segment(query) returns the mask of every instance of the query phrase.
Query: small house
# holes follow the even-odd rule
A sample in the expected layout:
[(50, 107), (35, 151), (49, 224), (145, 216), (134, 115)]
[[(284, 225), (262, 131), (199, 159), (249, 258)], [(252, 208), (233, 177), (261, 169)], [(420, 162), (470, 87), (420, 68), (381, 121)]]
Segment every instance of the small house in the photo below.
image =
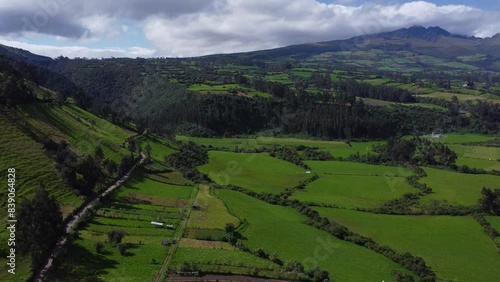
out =
[(162, 241), (162, 245), (168, 246), (170, 244), (168, 239), (163, 239)]

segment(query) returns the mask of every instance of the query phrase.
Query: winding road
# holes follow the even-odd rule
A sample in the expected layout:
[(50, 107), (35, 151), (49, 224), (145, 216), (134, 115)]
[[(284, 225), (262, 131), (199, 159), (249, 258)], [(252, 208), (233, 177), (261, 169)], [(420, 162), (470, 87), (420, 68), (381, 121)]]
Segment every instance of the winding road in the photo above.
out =
[(67, 236), (73, 228), (83, 214), (90, 208), (94, 207), (101, 197), (103, 197), (107, 195), (123, 184), (129, 177), (134, 170), (146, 160), (146, 156), (142, 152), (139, 156), (139, 159), (136, 163), (123, 177), (119, 179), (116, 183), (109, 187), (97, 197), (93, 200), (88, 203), (76, 214), (72, 217), (70, 221), (66, 224), (65, 228), (65, 232), (58, 241), (53, 249), (50, 253), (49, 257), (45, 265), (36, 272), (33, 276), (31, 280), (35, 282), (40, 282), (51, 267), (52, 267), (54, 258), (57, 256), (63, 247), (67, 242)]

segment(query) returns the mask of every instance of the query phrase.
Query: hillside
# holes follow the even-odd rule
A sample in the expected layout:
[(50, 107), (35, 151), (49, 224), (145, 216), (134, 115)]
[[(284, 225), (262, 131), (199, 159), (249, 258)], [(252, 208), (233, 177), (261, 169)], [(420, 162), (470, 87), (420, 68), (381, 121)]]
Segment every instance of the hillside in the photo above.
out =
[[(79, 195), (78, 191), (66, 184), (57, 165), (58, 144), (65, 142), (69, 145), (69, 149), (80, 159), (87, 155), (92, 154), (98, 145), (103, 149), (104, 157), (116, 163), (120, 162), (121, 158), (129, 152), (122, 146), (125, 140), (136, 133), (119, 127), (80, 108), (70, 102), (58, 105), (54, 101), (57, 94), (15, 74), (4, 72), (1, 76), (9, 76), (17, 81), (24, 88), (25, 94), (17, 92), (18, 96), (26, 95), (31, 97), (32, 102), (8, 106), (0, 105), (0, 125), (2, 129), (2, 141), (0, 145), (0, 169), (2, 177), (7, 180), (7, 168), (15, 168), (16, 186), (17, 211), (19, 212), (21, 200), (25, 198), (32, 199), (36, 187), (42, 182), (49, 194), (55, 197), (59, 203), (64, 218), (70, 215), (73, 211), (81, 206), (85, 200), (84, 196)], [(20, 279), (26, 279), (30, 273), (29, 268), (30, 260), (21, 256), (18, 260), (17, 267)], [(1, 248), (0, 253), (6, 254), (8, 232), (4, 228), (0, 233)], [(7, 215), (6, 201), (1, 201), (0, 206), (0, 216), (4, 219)], [(6, 199), (8, 191), (5, 189), (0, 191), (0, 195)], [(0, 280), (6, 281), (7, 272), (1, 272)], [(5, 264), (6, 260), (3, 254), (0, 263)], [(18, 99), (11, 99), (12, 103), (23, 101)]]

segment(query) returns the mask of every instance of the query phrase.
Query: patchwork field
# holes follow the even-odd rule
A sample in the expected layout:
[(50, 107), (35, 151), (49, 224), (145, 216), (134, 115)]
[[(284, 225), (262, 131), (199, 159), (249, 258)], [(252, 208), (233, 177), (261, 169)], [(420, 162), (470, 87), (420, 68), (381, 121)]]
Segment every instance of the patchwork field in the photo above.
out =
[(387, 258), (357, 245), (339, 240), (325, 232), (316, 229), (305, 224), (307, 218), (289, 207), (275, 206), (237, 192), (228, 190), (221, 190), (219, 196), (227, 205), (230, 211), (246, 221), (245, 225), (237, 230), (247, 239), (243, 242), (251, 249), (263, 248), (270, 253), (276, 253), (278, 257), (284, 261), (300, 261), (308, 268), (317, 265), (329, 272), (332, 279), (336, 281), (394, 281), (391, 274), (392, 270), (402, 270), (402, 268)]
[(235, 153), (229, 152), (209, 151), (209, 163), (199, 167), (200, 171), (209, 175), (212, 180), (218, 184), (222, 185), (226, 185), (230, 184), (243, 187), (256, 192), (261, 192), (278, 193), (282, 191), (286, 188), (290, 188), (295, 186), (309, 178), (309, 175), (301, 168), (285, 161), (271, 157), (266, 153)]
[(324, 208), (316, 208), (322, 216), (326, 216), (360, 234), (371, 238), (380, 244), (389, 246), (401, 252), (409, 252), (424, 259), (429, 266), (435, 271), (441, 281), (496, 281), (500, 274), (500, 258), (494, 244), (484, 233), (480, 225), (471, 217), (429, 216), (402, 216), (380, 215), (347, 210)]
[(500, 180), (500, 176), (473, 174), (466, 174), (429, 168), (425, 168), (427, 176), (419, 180), (419, 182), (427, 184), (432, 189), (433, 193), (427, 195), (421, 199), (421, 203), (426, 204), (433, 200), (446, 201), (450, 204), (455, 205), (464, 205), (468, 206), (475, 205), (481, 196), (481, 189), (484, 187), (494, 188), (499, 186)]

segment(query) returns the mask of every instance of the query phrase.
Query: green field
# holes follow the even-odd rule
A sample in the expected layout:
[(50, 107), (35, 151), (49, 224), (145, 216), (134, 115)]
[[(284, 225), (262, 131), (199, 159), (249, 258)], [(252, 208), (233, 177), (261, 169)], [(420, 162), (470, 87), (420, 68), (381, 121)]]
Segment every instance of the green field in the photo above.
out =
[(376, 176), (399, 177), (405, 177), (410, 175), (413, 173), (411, 171), (405, 168), (401, 167), (396, 167), (380, 165), (375, 165), (360, 163), (349, 162), (339, 161), (306, 161), (305, 163), (311, 168), (311, 172), (319, 174), (332, 175), (349, 175), (353, 176), (357, 175), (362, 176)]
[(291, 199), (296, 199), (303, 202), (307, 202), (334, 205), (346, 208), (375, 208), (379, 207), (386, 202), (393, 199), (399, 198), (406, 193), (414, 193), (419, 191), (409, 185), (404, 177), (382, 176), (361, 176), (339, 175), (322, 175), (319, 179), (307, 185), (306, 189), (295, 192)]
[(174, 145), (162, 138), (155, 135), (150, 134), (146, 134), (138, 138), (137, 142), (138, 141), (141, 146), (143, 150), (145, 149), (148, 144), (151, 148), (151, 158), (156, 162), (164, 165), (166, 164), (164, 158), (165, 156), (174, 152), (176, 148)]
[(424, 259), (429, 266), (435, 271), (440, 281), (496, 281), (500, 274), (500, 258), (494, 244), (484, 233), (480, 225), (471, 217), (429, 216), (402, 216), (380, 215), (347, 210), (323, 208), (317, 208), (321, 215), (326, 216), (360, 234), (371, 238), (376, 242), (382, 245), (387, 245), (401, 252), (409, 252)]
[(247, 222), (245, 226), (237, 231), (247, 238), (244, 242), (251, 249), (263, 248), (270, 253), (275, 253), (284, 261), (299, 261), (309, 268), (317, 265), (329, 272), (331, 278), (335, 281), (393, 281), (391, 270), (402, 270), (402, 268), (387, 258), (355, 244), (339, 240), (325, 232), (316, 229), (305, 224), (306, 217), (288, 207), (276, 206), (264, 202), (235, 191), (221, 190), (219, 196), (227, 205), (230, 211)]
[(476, 134), (460, 134), (452, 133), (450, 134), (444, 134), (439, 138), (431, 138), (431, 135), (427, 135), (423, 136), (428, 138), (434, 142), (440, 142), (446, 144), (463, 144), (481, 142), (485, 142), (493, 140), (499, 137), (495, 136), (491, 136)]
[(446, 201), (450, 204), (455, 205), (464, 205), (468, 206), (475, 205), (481, 196), (481, 189), (484, 187), (494, 188), (499, 186), (500, 180), (500, 176), (475, 174), (467, 174), (440, 170), (429, 168), (425, 168), (427, 176), (419, 180), (419, 182), (427, 184), (432, 189), (433, 193), (427, 195), (421, 199), (422, 203), (426, 204), (433, 200)]
[(230, 184), (243, 187), (258, 192), (280, 193), (287, 188), (292, 188), (309, 177), (302, 168), (282, 160), (271, 157), (266, 153), (235, 153), (229, 152), (209, 151), (209, 163), (199, 167), (200, 171), (209, 175), (212, 180), (218, 184), (222, 185), (226, 185)]
[(181, 246), (176, 250), (169, 268), (176, 269), (184, 262), (195, 263), (201, 271), (224, 273), (228, 273), (248, 275), (256, 274), (265, 275), (274, 275), (274, 270), (278, 269), (278, 265), (248, 253), (237, 250), (218, 249), (194, 247), (187, 247)]
[(475, 168), (489, 170), (500, 170), (500, 148), (495, 147), (477, 146), (465, 145), (453, 144), (449, 145), (450, 149), (457, 153), (458, 157), (456, 163), (458, 165), (466, 165), (470, 167)]
[(456, 163), (459, 167), (460, 166), (466, 165), (472, 168), (483, 169), (487, 171), (495, 170), (500, 171), (500, 162), (498, 161), (489, 160), (472, 158), (462, 157), (458, 157)]
[(434, 93), (420, 95), (423, 97), (426, 97), (444, 99), (450, 101), (451, 101), (453, 96), (457, 97), (457, 99), (461, 102), (478, 100), (491, 102), (495, 103), (499, 103), (499, 101), (494, 99), (489, 99), (488, 97), (484, 96), (470, 95), (468, 94), (458, 93), (438, 92), (432, 92)]
[(190, 198), (193, 192), (193, 186), (174, 185), (154, 180), (143, 173), (139, 170), (138, 172), (134, 173), (126, 183), (116, 191), (114, 197), (120, 201), (132, 203), (135, 201), (142, 204), (159, 204), (155, 201), (161, 201), (163, 197), (166, 201), (160, 202), (163, 206), (172, 206), (168, 204), (170, 199), (175, 199), (175, 206), (182, 206), (186, 204), (188, 199)]
[(266, 137), (248, 138), (204, 138), (181, 136), (177, 136), (177, 139), (182, 141), (191, 140), (201, 145), (217, 147), (225, 147), (231, 149), (256, 149), (262, 147), (269, 147), (274, 144), (284, 146), (302, 146), (316, 147), (322, 151), (327, 151), (336, 157), (347, 157), (353, 154), (359, 153), (361, 155), (369, 153), (373, 145), (380, 144), (384, 142), (373, 141), (369, 142), (351, 142), (351, 147), (345, 141), (335, 141), (315, 140), (291, 138)]
[(458, 156), (468, 158), (481, 159), (488, 160), (492, 159), (494, 161), (500, 160), (500, 148), (496, 147), (476, 146), (462, 145), (455, 144), (447, 146), (452, 150), (457, 153)]
[(204, 185), (200, 185), (198, 193), (194, 202), (200, 206), (200, 210), (192, 210), (187, 225), (188, 228), (194, 228), (219, 229), (223, 230), (226, 223), (233, 223), (236, 227), (239, 223), (239, 219), (228, 213), (226, 206), (221, 200), (210, 194), (210, 187)]
[(500, 216), (486, 216), (486, 218), (493, 228), (499, 232), (500, 232)]

